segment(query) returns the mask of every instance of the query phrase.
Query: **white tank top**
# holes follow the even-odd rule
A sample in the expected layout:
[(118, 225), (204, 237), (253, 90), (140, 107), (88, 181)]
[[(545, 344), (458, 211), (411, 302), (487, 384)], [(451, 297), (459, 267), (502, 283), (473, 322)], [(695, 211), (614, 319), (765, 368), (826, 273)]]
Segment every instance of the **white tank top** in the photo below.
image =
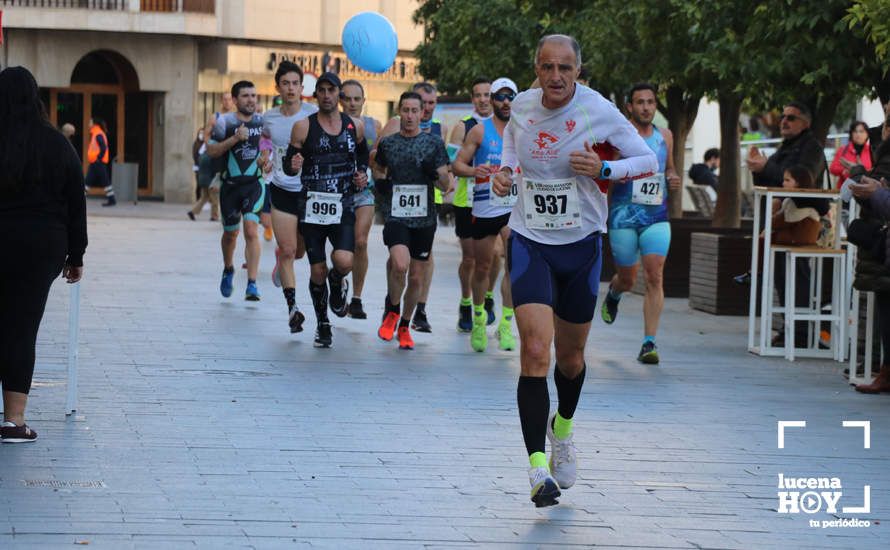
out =
[(292, 128), (296, 122), (309, 116), (318, 110), (315, 105), (303, 102), (300, 109), (296, 114), (289, 116), (282, 115), (280, 108), (274, 108), (264, 113), (263, 135), (269, 138), (273, 144), (272, 160), (273, 162), (272, 183), (278, 187), (288, 191), (297, 192), (302, 189), (302, 183), (299, 175), (289, 176), (283, 172), (282, 163), (290, 141)]

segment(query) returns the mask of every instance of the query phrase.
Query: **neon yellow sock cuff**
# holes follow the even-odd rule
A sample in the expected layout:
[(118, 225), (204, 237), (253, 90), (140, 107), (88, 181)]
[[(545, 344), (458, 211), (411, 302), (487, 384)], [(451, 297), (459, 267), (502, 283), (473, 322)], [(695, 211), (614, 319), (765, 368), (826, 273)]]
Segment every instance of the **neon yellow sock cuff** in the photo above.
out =
[(474, 304), (473, 308), (474, 310), (475, 315), (480, 316), (485, 314), (484, 304), (476, 305)]
[(554, 420), (553, 431), (556, 438), (562, 440), (569, 436), (572, 432), (573, 419), (564, 419), (557, 411), (557, 413)]
[(529, 455), (529, 460), (530, 466), (534, 468), (543, 467), (549, 469), (546, 454), (542, 452), (536, 452)]
[(485, 298), (492, 299), (493, 299), (494, 296), (493, 291), (486, 291), (485, 296)]
[(461, 298), (460, 303), (461, 306), (469, 306), (473, 305), (472, 303), (472, 299), (470, 298)]

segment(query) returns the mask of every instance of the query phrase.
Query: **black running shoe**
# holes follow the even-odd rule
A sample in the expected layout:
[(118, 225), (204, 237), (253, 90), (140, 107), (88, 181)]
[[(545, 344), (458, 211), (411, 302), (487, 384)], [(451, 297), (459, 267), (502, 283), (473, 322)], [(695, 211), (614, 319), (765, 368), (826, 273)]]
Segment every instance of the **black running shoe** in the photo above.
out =
[(332, 344), (332, 332), (330, 323), (326, 322), (322, 322), (317, 325), (317, 329), (314, 342), (315, 347), (326, 348), (330, 348)]
[(353, 298), (352, 299), (348, 307), (348, 316), (355, 319), (367, 319), (367, 315), (363, 309), (363, 305), (361, 299)]
[(645, 341), (642, 346), (637, 360), (646, 364), (659, 364), (659, 358), (656, 345), (651, 341)]
[(347, 300), (349, 285), (347, 278), (341, 279), (339, 284), (335, 283), (329, 271), (328, 280), (330, 290), (329, 301), (329, 306), (332, 312), (338, 317), (346, 317), (348, 310), (348, 305)]
[(291, 310), (289, 314), (289, 325), (291, 333), (297, 333), (302, 332), (303, 328), (303, 324), (305, 320), (304, 314), (295, 306)]
[(611, 295), (611, 288), (606, 294), (601, 309), (601, 315), (604, 322), (608, 324), (613, 324), (617, 316), (619, 301), (618, 299), (614, 299)]
[(493, 298), (486, 297), (484, 300), (484, 308), (487, 314), (487, 320), (486, 325), (489, 326), (493, 324), (496, 320), (496, 316), (494, 310), (494, 302)]
[(459, 318), (457, 326), (458, 332), (467, 333), (471, 332), (473, 328), (472, 310), (472, 306), (468, 305), (459, 305)]
[(417, 331), (417, 332), (430, 333), (432, 332), (431, 326), (428, 321), (425, 312), (421, 311), (415, 311), (412, 321), (411, 325), (411, 329)]

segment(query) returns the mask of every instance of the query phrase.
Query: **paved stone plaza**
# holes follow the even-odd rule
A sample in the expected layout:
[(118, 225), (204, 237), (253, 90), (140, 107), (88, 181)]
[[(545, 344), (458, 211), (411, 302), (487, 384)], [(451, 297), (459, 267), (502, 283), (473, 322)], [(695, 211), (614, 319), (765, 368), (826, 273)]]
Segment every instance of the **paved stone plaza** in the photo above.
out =
[[(375, 337), (383, 303), (385, 250), (379, 225), (371, 233), (371, 268), (364, 297), (369, 320), (334, 319), (334, 349), (315, 350), (305, 259), (297, 263), (299, 303), (308, 317), (305, 333), (289, 335), (281, 292), (270, 284), (273, 243), (263, 243), (259, 304), (242, 300), (246, 274), (238, 269), (235, 296), (223, 300), (217, 291), (221, 266), (218, 223), (188, 221), (182, 206), (145, 203), (104, 212), (92, 201), (81, 312), (79, 406), (75, 417), (64, 416), (68, 287), (54, 286), (42, 328), (28, 421), (41, 436), (35, 444), (0, 447), (0, 547), (211, 548), (623, 547), (628, 548), (890, 548), (890, 396), (859, 396), (845, 383), (841, 365), (825, 361), (763, 359), (745, 353), (747, 319), (691, 312), (685, 300), (668, 299), (658, 342), (663, 364), (652, 368), (636, 363), (642, 327), (640, 296), (627, 296), (614, 326), (595, 320), (587, 350), (589, 370), (576, 420), (580, 479), (556, 507), (538, 510), (529, 501), (525, 454), (515, 405), (518, 353), (498, 352), (494, 341), (485, 355), (470, 352), (468, 336), (456, 333), (458, 247), (451, 228), (441, 228), (435, 248), (436, 273), (428, 310), (434, 334), (415, 334), (417, 350), (405, 353)], [(826, 513), (777, 514), (778, 473), (791, 477), (839, 477), (844, 493), (838, 506), (862, 506), (864, 485), (871, 486), (871, 513), (835, 515), (870, 520), (870, 528), (813, 528), (808, 521), (834, 518)], [(778, 420), (807, 420), (807, 429), (788, 429), (785, 449), (777, 449)], [(871, 420), (871, 449), (864, 450), (862, 429), (841, 428), (842, 420)]]

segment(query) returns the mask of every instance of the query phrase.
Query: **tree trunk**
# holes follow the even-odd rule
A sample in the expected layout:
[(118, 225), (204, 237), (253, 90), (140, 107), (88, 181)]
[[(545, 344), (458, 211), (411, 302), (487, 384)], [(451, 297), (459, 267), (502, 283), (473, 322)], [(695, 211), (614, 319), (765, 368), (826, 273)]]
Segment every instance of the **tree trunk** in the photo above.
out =
[(837, 94), (823, 94), (815, 103), (811, 128), (814, 136), (819, 142), (824, 144), (831, 125), (837, 112), (838, 106), (843, 99), (843, 95)]
[(742, 99), (737, 93), (730, 91), (718, 91), (721, 142), (720, 151), (720, 171), (718, 183), (718, 196), (712, 223), (712, 227), (731, 228), (740, 228), (740, 151), (739, 118), (741, 109)]
[[(701, 96), (697, 94), (687, 96), (683, 89), (676, 86), (669, 86), (666, 91), (666, 108), (664, 114), (668, 121), (668, 126), (673, 135), (673, 157), (674, 165), (681, 180), (685, 181), (685, 146), (688, 135), (696, 118)], [(669, 194), (669, 218), (682, 218), (683, 213), (682, 204), (682, 186), (681, 192)]]

